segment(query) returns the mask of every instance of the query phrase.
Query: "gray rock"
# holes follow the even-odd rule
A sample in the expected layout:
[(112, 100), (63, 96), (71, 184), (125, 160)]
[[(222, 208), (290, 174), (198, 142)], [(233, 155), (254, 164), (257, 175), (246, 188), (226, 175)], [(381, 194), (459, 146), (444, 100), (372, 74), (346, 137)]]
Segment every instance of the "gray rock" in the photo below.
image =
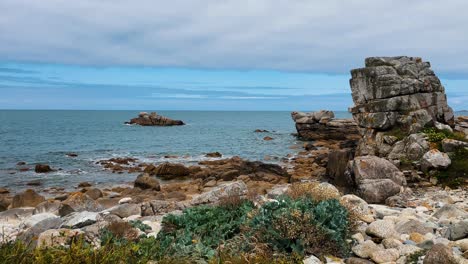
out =
[(200, 194), (200, 195), (193, 198), (191, 202), (192, 205), (196, 205), (214, 203), (218, 203), (222, 198), (230, 196), (244, 196), (247, 192), (247, 187), (243, 181), (235, 181), (237, 182), (228, 183), (220, 185), (216, 187), (205, 193)]
[(80, 236), (84, 234), (84, 232), (78, 229), (72, 229), (74, 230), (66, 229), (52, 229), (44, 231), (40, 234), (37, 240), (37, 245), (40, 247), (56, 247), (69, 245), (69, 244), (73, 238)]
[(63, 218), (63, 223), (60, 227), (67, 228), (80, 228), (95, 223), (97, 220), (98, 213), (94, 212), (91, 212), (83, 211), (81, 212), (75, 212), (68, 215)]
[(323, 262), (319, 259), (313, 255), (308, 257), (303, 260), (303, 264), (322, 264)]
[(399, 257), (399, 251), (396, 249), (383, 249), (381, 250), (373, 251), (370, 256), (370, 257), (374, 262), (379, 263), (388, 263), (395, 262)]
[(151, 176), (147, 173), (143, 173), (145, 174), (140, 174), (136, 179), (134, 183), (134, 187), (137, 187), (143, 189), (151, 189), (156, 191), (160, 191), (161, 188), (160, 187), (159, 181), (154, 177)]
[(400, 236), (399, 235), (395, 229), (395, 225), (393, 221), (385, 220), (378, 220), (374, 222), (373, 222), (368, 226), (366, 230), (366, 234), (383, 239), (390, 238), (397, 238)]
[(51, 217), (38, 222), (33, 226), (28, 229), (21, 234), (18, 238), (20, 240), (27, 244), (31, 242), (34, 247), (36, 245), (37, 241), (37, 239), (36, 239), (39, 235), (47, 230), (52, 229), (58, 228), (62, 223), (62, 219), (58, 217)]
[(352, 248), (353, 253), (358, 256), (362, 258), (369, 258), (372, 252), (377, 251), (383, 249), (380, 247), (371, 240), (366, 240), (366, 241), (353, 247)]
[(118, 216), (122, 218), (125, 218), (134, 215), (141, 215), (141, 206), (137, 204), (122, 204), (115, 206), (104, 211)]
[(422, 158), (421, 165), (421, 167), (423, 171), (427, 171), (430, 169), (444, 169), (448, 167), (451, 163), (451, 161), (448, 155), (447, 154), (436, 149), (432, 149), (424, 154)]
[(402, 234), (409, 234), (414, 232), (420, 234), (433, 233), (434, 229), (429, 226), (426, 226), (423, 222), (413, 219), (411, 219), (407, 221), (402, 221), (397, 224), (395, 230), (396, 228), (396, 231)]
[(466, 148), (468, 148), (468, 142), (461, 141), (452, 139), (443, 139), (441, 143), (443, 148), (444, 152), (453, 152), (463, 147)]
[(434, 213), (433, 216), (434, 217), (440, 220), (445, 219), (459, 219), (468, 218), (468, 213), (462, 210), (455, 205), (451, 204), (446, 204), (448, 205), (445, 205)]
[(440, 263), (449, 264), (455, 264), (457, 263), (456, 259), (453, 254), (452, 250), (449, 247), (442, 244), (436, 244), (428, 251), (424, 259), (423, 264), (442, 264)]
[(58, 218), (58, 216), (54, 214), (48, 213), (43, 213), (39, 214), (36, 214), (29, 217), (24, 220), (22, 224), (24, 228), (29, 228), (44, 220)]
[(61, 202), (56, 200), (48, 200), (41, 203), (36, 206), (33, 213), (36, 214), (47, 213), (51, 213), (57, 215), (59, 215), (59, 209), (61, 206)]
[(354, 183), (363, 199), (370, 203), (384, 203), (387, 198), (400, 192), (400, 186), (406, 185), (406, 179), (402, 172), (393, 164), (387, 160), (374, 156), (361, 156), (359, 157), (355, 157), (354, 160), (349, 162), (348, 165), (346, 174), (350, 182), (354, 182)]
[(468, 237), (468, 219), (464, 219), (466, 220), (458, 221), (460, 222), (451, 223), (448, 228), (444, 233), (443, 236), (448, 239), (453, 241), (456, 240), (462, 239)]

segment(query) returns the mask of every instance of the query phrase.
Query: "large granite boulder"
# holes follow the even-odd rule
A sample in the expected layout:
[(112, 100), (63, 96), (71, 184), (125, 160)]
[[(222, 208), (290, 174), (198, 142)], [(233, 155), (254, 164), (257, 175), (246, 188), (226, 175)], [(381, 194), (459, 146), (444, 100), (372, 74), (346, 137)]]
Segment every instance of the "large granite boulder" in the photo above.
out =
[[(367, 58), (365, 62), (365, 68), (351, 70), (352, 77), (350, 81), (354, 106), (350, 110), (362, 136), (357, 151), (357, 155), (376, 155), (385, 157), (392, 152), (394, 142), (388, 144), (385, 137), (394, 134), (404, 137), (417, 132), (429, 125), (434, 125), (438, 122), (454, 126), (454, 115), (452, 109), (448, 106), (445, 91), (439, 79), (430, 68), (430, 62), (423, 62), (421, 58), (401, 56), (402, 57), (375, 57)], [(401, 144), (397, 147), (402, 148)]]
[(181, 177), (187, 176), (190, 174), (190, 170), (185, 166), (183, 164), (171, 163), (165, 162), (167, 163), (160, 164), (159, 166), (149, 165), (149, 166), (145, 168), (144, 172), (149, 174), (150, 175), (154, 175), (160, 177), (164, 179), (173, 179)]
[(138, 117), (132, 119), (128, 122), (125, 123), (128, 124), (135, 124), (143, 126), (175, 126), (182, 125), (186, 124), (183, 121), (179, 120), (175, 120), (162, 116), (156, 114), (158, 113), (152, 112), (153, 113), (149, 114), (146, 112), (141, 112)]
[(320, 140), (324, 139), (347, 140), (355, 140), (359, 139), (359, 136), (356, 124), (352, 119), (335, 119), (333, 111), (321, 110), (322, 111), (308, 113), (298, 112), (292, 112), (291, 115), (296, 125), (296, 129), (300, 138), (307, 140)]
[(361, 197), (369, 203), (384, 203), (388, 197), (398, 194), (400, 191), (401, 187), (406, 185), (406, 180), (402, 172), (397, 167), (387, 160), (385, 159), (374, 156), (359, 156), (348, 163), (347, 171), (345, 173), (349, 183), (351, 183)]

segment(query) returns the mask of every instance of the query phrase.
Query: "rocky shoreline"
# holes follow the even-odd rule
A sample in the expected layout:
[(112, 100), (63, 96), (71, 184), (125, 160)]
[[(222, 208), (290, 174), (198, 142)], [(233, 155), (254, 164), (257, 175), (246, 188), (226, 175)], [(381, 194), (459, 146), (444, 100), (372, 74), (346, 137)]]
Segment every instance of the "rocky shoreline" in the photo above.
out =
[[(117, 173), (139, 173), (131, 186), (116, 186), (112, 188), (98, 188), (84, 181), (72, 192), (64, 192), (47, 199), (32, 189), (12, 195), (7, 188), (0, 188), (0, 230), (3, 244), (18, 240), (39, 248), (69, 245), (78, 234), (96, 248), (102, 247), (103, 231), (118, 223), (127, 223), (128, 230), (127, 239), (136, 241), (143, 236), (161, 239), (161, 234), (171, 228), (164, 219), (183, 214), (204, 205), (214, 208), (224, 204), (240, 206), (240, 200), (250, 202), (254, 208), (247, 215), (247, 219), (253, 218), (256, 210), (265, 215), (286, 201), (308, 197), (317, 202), (334, 201), (338, 212), (345, 207), (353, 226), (347, 226), (346, 254), (317, 251), (313, 248), (304, 252), (300, 263), (339, 263), (356, 264), (379, 263), (422, 263), (426, 264), (449, 263), (468, 263), (468, 117), (455, 117), (447, 103), (444, 88), (428, 63), (417, 57), (377, 57), (365, 59), (366, 68), (352, 70), (350, 83), (355, 106), (350, 109), (354, 119), (335, 119), (334, 112), (324, 110), (310, 113), (294, 112), (290, 115), (295, 123), (299, 138), (304, 139), (304, 145), (297, 155), (284, 160), (282, 165), (245, 160), (239, 157), (224, 158), (220, 152), (207, 153), (212, 160), (202, 161), (190, 166), (168, 162), (154, 164), (141, 162), (134, 158), (114, 158), (96, 162), (105, 169)], [(142, 125), (175, 125), (184, 123), (163, 118), (153, 114), (141, 113), (139, 117), (131, 122)], [(295, 208), (287, 216), (302, 223), (304, 215)], [(45, 164), (35, 168), (44, 173), (52, 169)], [(321, 224), (324, 226), (336, 220), (333, 216)], [(194, 239), (185, 243), (192, 245), (199, 242)], [(223, 250), (224, 244), (210, 250)], [(296, 229), (288, 225), (287, 231)], [(146, 228), (137, 228), (142, 223)]]

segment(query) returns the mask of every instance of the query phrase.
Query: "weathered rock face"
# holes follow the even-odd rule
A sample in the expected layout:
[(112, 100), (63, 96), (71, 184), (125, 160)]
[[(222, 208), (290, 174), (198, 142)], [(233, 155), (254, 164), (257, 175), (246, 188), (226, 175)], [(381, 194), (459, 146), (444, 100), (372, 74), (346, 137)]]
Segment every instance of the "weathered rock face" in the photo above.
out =
[(461, 132), (465, 134), (467, 139), (468, 139), (468, 116), (460, 116), (456, 119), (455, 124), (455, 131)]
[(398, 170), (398, 168), (390, 162), (388, 160), (374, 156), (360, 156), (349, 162), (346, 174), (348, 180), (347, 181), (356, 188), (358, 194), (365, 200), (370, 203), (383, 203), (387, 198), (400, 192), (400, 187), (406, 185), (406, 180), (402, 172)]
[(359, 139), (359, 136), (356, 124), (352, 119), (335, 119), (333, 111), (320, 110), (322, 111), (308, 113), (298, 112), (292, 112), (291, 115), (296, 124), (296, 128), (298, 133), (298, 136), (306, 140), (320, 140), (324, 139), (343, 140), (355, 140)]
[(125, 123), (130, 124), (135, 124), (143, 126), (175, 126), (182, 125), (186, 124), (183, 121), (179, 120), (175, 120), (162, 116), (156, 114), (158, 113), (152, 112), (153, 113), (149, 114), (146, 112), (141, 112), (137, 118), (133, 118), (128, 122)]
[(400, 132), (407, 135), (418, 132), (426, 125), (432, 125), (438, 122), (445, 124), (454, 125), (454, 117), (452, 109), (448, 106), (444, 88), (438, 78), (430, 68), (430, 62), (423, 62), (419, 57), (375, 57), (367, 58), (365, 62), (366, 67), (352, 70), (350, 83), (355, 106), (349, 109), (359, 128), (362, 138), (358, 147), (357, 155), (364, 155), (369, 154), (383, 156), (391, 152), (392, 144), (384, 141), (386, 132), (396, 129)]

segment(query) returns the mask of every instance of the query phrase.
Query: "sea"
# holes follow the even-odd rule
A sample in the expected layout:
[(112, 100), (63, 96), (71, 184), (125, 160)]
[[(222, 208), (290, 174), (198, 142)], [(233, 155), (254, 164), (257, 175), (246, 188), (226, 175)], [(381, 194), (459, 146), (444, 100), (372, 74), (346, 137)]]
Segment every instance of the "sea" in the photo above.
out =
[[(139, 161), (157, 164), (165, 162), (176, 162), (190, 165), (206, 159), (205, 154), (216, 151), (223, 154), (223, 158), (237, 156), (247, 159), (268, 162), (278, 162), (283, 158), (296, 153), (302, 143), (293, 135), (296, 131), (289, 112), (275, 111), (266, 112), (218, 111), (154, 111), (169, 118), (183, 120), (187, 125), (168, 127), (146, 127), (135, 125), (126, 125), (125, 121), (137, 116), (140, 111), (92, 111), (70, 110), (0, 110), (0, 185), (16, 191), (28, 188), (27, 182), (38, 181), (42, 184), (37, 188), (64, 187), (71, 190), (81, 182), (86, 181), (99, 186), (127, 184), (135, 179), (136, 173), (115, 174), (103, 169), (96, 161), (117, 157), (136, 157)], [(34, 173), (34, 165), (38, 163), (48, 164), (57, 171), (44, 174)], [(336, 118), (352, 118), (348, 112), (335, 112)], [(31, 170), (19, 171), (17, 162), (25, 162)], [(254, 133), (256, 129), (268, 130), (268, 133)], [(66, 153), (76, 153), (78, 157), (69, 157)], [(271, 141), (262, 140), (266, 136), (273, 137)], [(165, 156), (177, 156), (177, 158), (165, 158)]]

